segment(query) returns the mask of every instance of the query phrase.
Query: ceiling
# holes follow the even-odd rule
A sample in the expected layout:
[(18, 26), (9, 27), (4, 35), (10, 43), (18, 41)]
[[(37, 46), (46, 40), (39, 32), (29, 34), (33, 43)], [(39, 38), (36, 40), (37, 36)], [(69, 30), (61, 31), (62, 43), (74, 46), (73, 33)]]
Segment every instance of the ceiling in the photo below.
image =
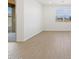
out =
[(71, 0), (36, 0), (39, 2), (46, 5), (49, 5), (54, 4), (52, 5), (56, 4), (58, 5), (59, 4), (71, 4)]

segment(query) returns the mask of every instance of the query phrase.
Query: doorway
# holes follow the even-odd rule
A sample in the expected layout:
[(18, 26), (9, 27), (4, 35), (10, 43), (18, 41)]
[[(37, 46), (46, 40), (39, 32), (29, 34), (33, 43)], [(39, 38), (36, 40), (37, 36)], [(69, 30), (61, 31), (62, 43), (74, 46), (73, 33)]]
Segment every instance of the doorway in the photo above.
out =
[(15, 13), (15, 5), (9, 4), (8, 5), (8, 42), (15, 42), (16, 40), (16, 26)]

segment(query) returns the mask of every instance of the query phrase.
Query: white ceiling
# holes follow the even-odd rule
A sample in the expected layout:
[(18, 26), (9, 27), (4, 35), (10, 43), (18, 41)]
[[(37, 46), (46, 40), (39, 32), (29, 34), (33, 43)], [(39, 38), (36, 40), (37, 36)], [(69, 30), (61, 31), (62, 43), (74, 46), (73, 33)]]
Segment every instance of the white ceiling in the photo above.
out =
[(71, 0), (36, 0), (39, 2), (46, 5), (55, 4), (71, 4)]

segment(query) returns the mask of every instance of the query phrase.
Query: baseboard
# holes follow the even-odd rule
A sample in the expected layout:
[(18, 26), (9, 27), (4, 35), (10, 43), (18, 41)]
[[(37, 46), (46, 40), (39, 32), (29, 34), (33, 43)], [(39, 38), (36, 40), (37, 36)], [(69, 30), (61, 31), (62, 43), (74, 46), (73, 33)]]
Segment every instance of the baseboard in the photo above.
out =
[(16, 42), (25, 42), (25, 40), (16, 40)]
[(70, 30), (56, 30), (49, 29), (45, 30), (42, 31), (72, 31)]
[(40, 31), (28, 37), (21, 41), (15, 41), (18, 42), (24, 42), (30, 39), (36, 35), (42, 32), (47, 31), (72, 31), (70, 30), (42, 30), (44, 31)]
[(36, 35), (42, 32), (43, 31), (40, 31), (24, 39), (24, 41), (26, 41), (30, 39)]

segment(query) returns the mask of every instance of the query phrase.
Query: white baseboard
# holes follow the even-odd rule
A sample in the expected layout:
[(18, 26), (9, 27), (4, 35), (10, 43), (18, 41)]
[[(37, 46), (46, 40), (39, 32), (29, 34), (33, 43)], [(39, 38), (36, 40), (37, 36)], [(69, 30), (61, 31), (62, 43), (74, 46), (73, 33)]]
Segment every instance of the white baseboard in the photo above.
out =
[(43, 31), (40, 31), (24, 39), (24, 41), (31, 39), (33, 37), (38, 34), (42, 32)]
[(42, 31), (72, 31), (70, 29), (68, 30), (54, 30), (50, 29), (46, 29)]
[(21, 41), (16, 41), (19, 42), (24, 42), (30, 39), (36, 35), (44, 31), (72, 31), (70, 30), (53, 30), (45, 29), (47, 30), (40, 31), (30, 36), (25, 38), (25, 39)]

